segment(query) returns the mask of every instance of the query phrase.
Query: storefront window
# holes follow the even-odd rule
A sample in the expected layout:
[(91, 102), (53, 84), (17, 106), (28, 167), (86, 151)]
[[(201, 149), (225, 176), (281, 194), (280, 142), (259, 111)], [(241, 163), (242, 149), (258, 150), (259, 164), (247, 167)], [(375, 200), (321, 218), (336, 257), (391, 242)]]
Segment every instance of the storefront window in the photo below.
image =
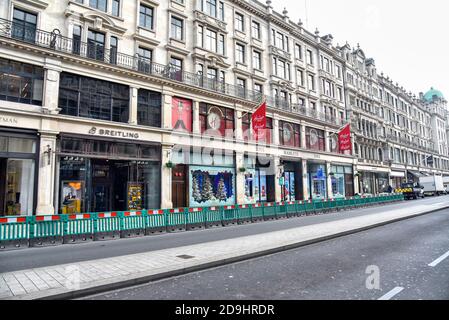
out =
[(362, 192), (364, 194), (374, 194), (374, 174), (370, 172), (363, 172), (361, 176)]
[(294, 124), (282, 121), (280, 121), (279, 124), (279, 132), (280, 144), (284, 146), (295, 147), (300, 147), (300, 127), (298, 124)]
[(41, 106), (43, 97), (43, 88), (44, 72), (43, 68), (38, 67), (31, 65), (4, 59), (0, 59), (0, 100), (3, 100), (28, 104)]
[(174, 97), (172, 99), (172, 124), (174, 130), (179, 131), (192, 132), (192, 115), (193, 111), (192, 106), (192, 101), (180, 98)]
[(296, 200), (295, 183), (295, 173), (293, 172), (285, 172), (284, 175), (284, 201), (294, 201)]
[(378, 191), (379, 193), (383, 193), (388, 192), (389, 181), (389, 177), (387, 173), (379, 173), (378, 176)]
[(316, 200), (317, 199), (325, 199), (327, 196), (327, 191), (326, 169), (325, 165), (317, 164), (309, 164), (309, 182), (311, 194), (312, 199)]
[(5, 214), (15, 216), (24, 215), (33, 215), (33, 202), (35, 165), (33, 160), (8, 159), (6, 165), (7, 169), (6, 180), (6, 192), (5, 197), (6, 207)]
[(59, 100), (59, 106), (61, 109), (61, 114), (125, 123), (129, 122), (129, 87), (124, 85), (80, 76), (63, 72), (60, 77)]
[(200, 103), (200, 119), (201, 133), (209, 132), (208, 134), (224, 137), (228, 135), (233, 136), (234, 126), (234, 110), (222, 107), (215, 106), (203, 103)]
[(334, 174), (331, 176), (332, 188), (332, 193), (334, 198), (340, 198), (345, 197), (346, 193), (345, 192), (345, 168), (342, 166), (332, 166), (330, 171)]

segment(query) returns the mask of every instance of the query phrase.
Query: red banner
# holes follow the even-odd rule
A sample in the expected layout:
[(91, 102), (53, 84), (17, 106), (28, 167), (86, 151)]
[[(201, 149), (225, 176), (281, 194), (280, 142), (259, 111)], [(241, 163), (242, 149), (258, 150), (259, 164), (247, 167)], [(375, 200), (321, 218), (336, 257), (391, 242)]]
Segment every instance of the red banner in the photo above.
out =
[(338, 137), (339, 135), (339, 147), (341, 152), (348, 151), (350, 151), (352, 154), (352, 146), (351, 135), (350, 124), (348, 124), (345, 128), (340, 131)]
[(254, 113), (252, 116), (252, 127), (254, 134), (254, 138), (259, 141), (263, 141), (265, 138), (266, 127), (267, 123), (266, 112), (266, 102), (263, 102), (259, 107)]

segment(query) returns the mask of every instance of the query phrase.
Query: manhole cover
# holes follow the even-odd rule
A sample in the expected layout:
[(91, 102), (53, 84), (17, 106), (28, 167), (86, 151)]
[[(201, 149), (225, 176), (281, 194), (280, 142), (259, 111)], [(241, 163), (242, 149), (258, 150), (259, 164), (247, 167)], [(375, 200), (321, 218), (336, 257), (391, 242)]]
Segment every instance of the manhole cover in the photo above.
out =
[(180, 256), (176, 256), (181, 259), (187, 259), (185, 260), (189, 259), (193, 259), (194, 257), (195, 256), (185, 255), (178, 255)]

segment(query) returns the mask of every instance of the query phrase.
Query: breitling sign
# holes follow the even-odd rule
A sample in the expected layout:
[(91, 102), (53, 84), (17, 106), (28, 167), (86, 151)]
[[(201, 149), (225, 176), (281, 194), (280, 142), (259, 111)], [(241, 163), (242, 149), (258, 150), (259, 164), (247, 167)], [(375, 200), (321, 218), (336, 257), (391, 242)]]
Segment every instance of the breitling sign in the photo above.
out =
[(1, 124), (12, 125), (18, 124), (18, 119), (16, 118), (11, 117), (2, 115), (0, 113), (0, 122)]
[(112, 130), (93, 127), (89, 130), (89, 134), (94, 135), (104, 136), (111, 137), (127, 138), (132, 139), (139, 139), (139, 134), (134, 132), (130, 132), (118, 130)]

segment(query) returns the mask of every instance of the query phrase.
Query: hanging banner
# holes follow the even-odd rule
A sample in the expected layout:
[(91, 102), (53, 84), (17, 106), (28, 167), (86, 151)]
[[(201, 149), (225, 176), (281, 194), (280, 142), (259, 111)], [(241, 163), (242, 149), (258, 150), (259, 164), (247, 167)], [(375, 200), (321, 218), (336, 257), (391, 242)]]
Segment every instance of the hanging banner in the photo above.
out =
[(173, 129), (176, 131), (192, 132), (192, 101), (176, 97), (172, 97), (172, 121)]
[(265, 134), (267, 121), (266, 116), (266, 102), (263, 102), (259, 107), (254, 113), (252, 116), (252, 127), (256, 141), (261, 141), (265, 140)]
[(345, 128), (340, 131), (338, 135), (339, 137), (339, 142), (340, 152), (349, 151), (352, 153), (352, 148), (351, 135), (350, 124), (348, 124)]

